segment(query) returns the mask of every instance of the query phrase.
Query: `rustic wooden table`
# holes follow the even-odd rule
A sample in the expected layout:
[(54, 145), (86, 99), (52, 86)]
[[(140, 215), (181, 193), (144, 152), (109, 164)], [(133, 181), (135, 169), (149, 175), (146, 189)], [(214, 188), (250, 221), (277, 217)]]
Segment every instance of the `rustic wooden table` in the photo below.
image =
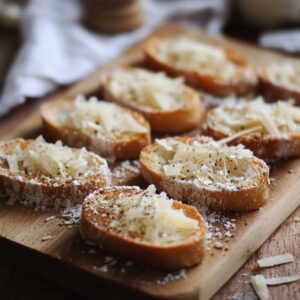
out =
[[(288, 252), (292, 253), (296, 259), (294, 263), (271, 268), (261, 271), (265, 276), (280, 276), (292, 274), (300, 274), (300, 222), (296, 221), (295, 216), (300, 217), (300, 208), (298, 208), (278, 229), (249, 260), (224, 286), (213, 298), (215, 300), (221, 300), (230, 299), (235, 300), (242, 299), (246, 300), (257, 299), (252, 288), (249, 283), (250, 276), (257, 273), (256, 264), (257, 259), (272, 255), (282, 254)], [(57, 285), (46, 281), (34, 275), (14, 267), (10, 262), (0, 261), (0, 299), (67, 299), (85, 299), (83, 296), (76, 294)], [(17, 49), (19, 44), (19, 39), (15, 31), (0, 30), (0, 86), (2, 86), (4, 81), (5, 75)], [(300, 283), (296, 282), (289, 284), (270, 288), (271, 299), (286, 300), (293, 300), (300, 299)], [(109, 290), (100, 295), (96, 295), (95, 298), (106, 299), (132, 299), (132, 297), (114, 290), (114, 291)]]

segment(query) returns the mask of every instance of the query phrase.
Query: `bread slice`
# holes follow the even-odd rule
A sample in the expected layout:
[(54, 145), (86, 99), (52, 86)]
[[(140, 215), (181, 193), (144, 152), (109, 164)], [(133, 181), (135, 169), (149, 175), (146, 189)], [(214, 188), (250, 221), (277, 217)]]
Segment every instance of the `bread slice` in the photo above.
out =
[(131, 110), (124, 108), (112, 103), (101, 101), (94, 97), (91, 98), (87, 101), (83, 96), (79, 96), (74, 101), (63, 99), (50, 102), (44, 104), (41, 109), (43, 124), (43, 131), (46, 137), (52, 140), (61, 140), (67, 145), (80, 148), (85, 147), (89, 150), (107, 158), (126, 159), (138, 157), (140, 152), (143, 147), (150, 143), (150, 126), (143, 116)]
[(102, 86), (105, 99), (113, 101), (121, 105), (135, 110), (142, 114), (149, 122), (153, 131), (160, 133), (178, 133), (198, 128), (204, 113), (204, 107), (198, 93), (184, 84), (182, 78), (169, 78), (163, 73), (157, 73), (139, 68), (127, 67), (123, 67), (115, 70), (107, 77)]
[(98, 190), (86, 198), (83, 205), (80, 229), (83, 238), (98, 245), (104, 250), (125, 258), (132, 259), (143, 264), (162, 269), (176, 269), (191, 266), (200, 262), (204, 255), (206, 226), (204, 221), (195, 208), (168, 198), (165, 193), (157, 194), (153, 185), (144, 190), (137, 187), (115, 187)]
[(84, 149), (73, 149), (63, 145), (59, 142), (53, 145), (46, 142), (40, 137), (35, 140), (30, 140), (18, 139), (0, 142), (0, 195), (6, 198), (10, 197), (9, 203), (13, 203), (18, 200), (26, 204), (34, 204), (40, 207), (60, 207), (82, 202), (87, 195), (95, 190), (110, 184), (110, 173), (106, 161), (94, 153), (89, 152)]
[(300, 108), (294, 106), (290, 103), (286, 101), (281, 101), (271, 104), (266, 103), (261, 96), (251, 101), (242, 100), (222, 105), (210, 111), (207, 116), (207, 120), (204, 125), (204, 133), (218, 140), (224, 139), (220, 142), (235, 145), (242, 144), (247, 148), (253, 151), (256, 156), (266, 159), (282, 159), (300, 156)]
[(269, 178), (269, 170), (265, 162), (255, 157), (250, 150), (244, 148), (242, 145), (230, 147), (219, 143), (207, 137), (176, 137), (157, 140), (155, 144), (151, 144), (142, 150), (140, 158), (141, 170), (142, 175), (148, 182), (156, 185), (158, 189), (166, 191), (170, 197), (186, 202), (199, 208), (208, 207), (215, 210), (226, 211), (250, 211), (258, 208), (264, 205), (267, 201)]
[(261, 68), (258, 73), (259, 77), (260, 85), (262, 92), (268, 100), (289, 99), (294, 99), (298, 105), (300, 102), (300, 78), (299, 80), (300, 72), (300, 63), (293, 61), (294, 62), (286, 61), (281, 61), (277, 63), (272, 63), (266, 66)]
[(164, 71), (172, 76), (183, 76), (188, 84), (212, 94), (223, 96), (233, 93), (244, 94), (254, 89), (257, 84), (257, 76), (252, 68), (245, 59), (233, 50), (221, 48), (195, 40), (188, 39), (180, 37), (181, 38), (167, 38), (163, 39), (155, 38), (149, 40), (145, 47), (145, 52), (146, 58), (150, 65), (156, 69)]

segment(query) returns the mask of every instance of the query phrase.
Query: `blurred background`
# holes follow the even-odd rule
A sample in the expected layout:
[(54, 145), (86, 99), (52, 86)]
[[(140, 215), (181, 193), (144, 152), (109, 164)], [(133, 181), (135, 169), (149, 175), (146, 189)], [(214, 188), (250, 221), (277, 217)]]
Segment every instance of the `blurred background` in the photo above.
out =
[(116, 56), (129, 45), (146, 36), (161, 23), (170, 20), (186, 23), (207, 31), (213, 35), (223, 34), (296, 55), (300, 52), (300, 0), (141, 0), (0, 0), (0, 92), (0, 117), (13, 107), (24, 102), (26, 98), (38, 98), (54, 90), (59, 86), (67, 85), (89, 74), (97, 67)]

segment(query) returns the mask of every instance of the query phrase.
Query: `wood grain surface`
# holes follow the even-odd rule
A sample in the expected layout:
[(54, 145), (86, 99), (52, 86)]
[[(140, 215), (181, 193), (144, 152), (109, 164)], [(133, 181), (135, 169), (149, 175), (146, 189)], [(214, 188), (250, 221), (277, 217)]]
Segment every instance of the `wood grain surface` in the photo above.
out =
[[(230, 249), (227, 253), (223, 250), (217, 251), (214, 257), (208, 257), (201, 266), (188, 271), (188, 278), (182, 282), (171, 283), (171, 288), (145, 286), (145, 290), (154, 292), (154, 294), (161, 293), (170, 296), (179, 295), (183, 286), (190, 296), (194, 297), (198, 291), (199, 277), (201, 278), (205, 299), (209, 296), (230, 277), (233, 271), (237, 269), (259, 245), (283, 220), (293, 208), (299, 204), (297, 183), (300, 177), (300, 166), (298, 161), (294, 161), (282, 167), (277, 173), (277, 179), (273, 189), (273, 199), (268, 206), (261, 211), (238, 217), (237, 231), (233, 240), (228, 244)], [(76, 229), (64, 230), (59, 230), (51, 226), (45, 227), (42, 223), (46, 216), (36, 215), (34, 225), (32, 225), (31, 215), (21, 209), (16, 210), (2, 206), (1, 213), (1, 221), (6, 218), (6, 224), (10, 223), (13, 215), (15, 220), (21, 220), (22, 228), (8, 229), (1, 225), (0, 230), (5, 236), (18, 242), (57, 257), (61, 255), (61, 249), (57, 249), (57, 244), (42, 245), (38, 242), (42, 236), (36, 236), (34, 241), (28, 232), (38, 230), (41, 235), (47, 232), (39, 229), (47, 227), (47, 231), (52, 230), (66, 241), (73, 238), (76, 233)], [(36, 109), (39, 103), (31, 103), (16, 111), (0, 123), (0, 136), (8, 138), (30, 134), (34, 135), (39, 128), (40, 122), (39, 115)], [(288, 235), (286, 231), (283, 237), (275, 240), (270, 240), (265, 252), (257, 253), (261, 257), (266, 255), (278, 254), (288, 251), (294, 254), (298, 259), (296, 263), (263, 271), (266, 274), (287, 275), (287, 272), (299, 272), (299, 222), (294, 222), (292, 218), (285, 226), (294, 231)], [(255, 297), (251, 288), (248, 283), (250, 274), (257, 272), (255, 257), (235, 277), (229, 284), (216, 295), (214, 299), (250, 299)], [(9, 265), (4, 265), (6, 272), (0, 272), (0, 288), (9, 292), (10, 285), (17, 295), (17, 289), (13, 287), (15, 282), (21, 284), (25, 281), (24, 276)], [(276, 54), (263, 51), (244, 45), (237, 44), (233, 42), (221, 41), (244, 52), (257, 63), (280, 58)], [(88, 93), (97, 88), (99, 74), (97, 74), (54, 97), (64, 96), (69, 97), (79, 92)], [(296, 299), (299, 295), (299, 283), (294, 283), (289, 285), (274, 287), (270, 289), (274, 299)], [(121, 59), (116, 61), (115, 64), (139, 60), (141, 56), (140, 48), (136, 47), (126, 53)], [(160, 35), (186, 33), (186, 30), (169, 24), (158, 31)], [(61, 293), (67, 297), (76, 298), (74, 294), (69, 294), (58, 287), (52, 285), (54, 293)], [(110, 289), (105, 295), (124, 298), (131, 297), (122, 292), (113, 293)], [(83, 263), (78, 255), (73, 264)], [(200, 35), (193, 31), (189, 31), (190, 35), (195, 36)], [(211, 40), (201, 33), (200, 38), (207, 40)], [(25, 282), (29, 285), (37, 279), (33, 279)], [(64, 246), (61, 238), (59, 238), (59, 246)], [(30, 262), (23, 262), (26, 267), (30, 266)], [(67, 252), (65, 259), (72, 253)], [(245, 227), (245, 219), (249, 225)], [(38, 267), (32, 266), (31, 271)], [(292, 175), (287, 172), (292, 169)], [(40, 288), (36, 288), (37, 295)], [(12, 209), (14, 214), (9, 214)], [(73, 288), (78, 290), (78, 285)], [(282, 270), (286, 273), (278, 273)], [(20, 277), (24, 279), (12, 279)], [(101, 288), (99, 292), (105, 291)], [(82, 247), (77, 254), (82, 251)], [(22, 260), (22, 255), (18, 258)], [(45, 278), (48, 274), (43, 274)], [(7, 252), (8, 256), (12, 253)]]

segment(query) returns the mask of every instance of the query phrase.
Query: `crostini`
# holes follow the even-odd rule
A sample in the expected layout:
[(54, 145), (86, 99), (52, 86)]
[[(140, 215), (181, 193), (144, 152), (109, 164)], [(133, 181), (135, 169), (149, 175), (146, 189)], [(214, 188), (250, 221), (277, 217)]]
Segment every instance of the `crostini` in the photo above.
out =
[(269, 169), (265, 162), (255, 157), (250, 150), (246, 149), (241, 145), (237, 146), (228, 146), (220, 144), (210, 138), (204, 137), (180, 137), (161, 139), (143, 149), (140, 156), (141, 172), (143, 176), (148, 182), (156, 185), (159, 190), (166, 191), (170, 197), (186, 202), (199, 208), (208, 207), (215, 210), (226, 211), (250, 211), (258, 208), (264, 205), (267, 201), (269, 178)]
[(95, 190), (108, 185), (111, 181), (110, 174), (106, 161), (97, 155), (84, 149), (75, 149), (64, 146), (59, 142), (52, 144), (46, 142), (41, 136), (34, 140), (30, 140), (18, 139), (0, 142), (0, 195), (8, 199), (10, 204), (20, 199), (24, 204), (34, 204), (40, 207), (60, 207), (82, 202), (87, 195)]
[(75, 101), (69, 100), (58, 100), (49, 102), (44, 104), (41, 109), (43, 124), (43, 132), (46, 137), (51, 140), (60, 140), (68, 146), (80, 148), (85, 147), (89, 150), (107, 158), (126, 159), (134, 158), (138, 157), (140, 152), (143, 147), (150, 143), (151, 138), (150, 131), (150, 126), (143, 116), (138, 113), (120, 106), (116, 104), (100, 101), (95, 96), (87, 100), (82, 96), (77, 96)]
[(184, 77), (187, 83), (195, 88), (199, 88), (209, 93), (217, 95), (224, 96), (232, 93), (243, 94), (252, 90), (257, 84), (257, 77), (254, 70), (245, 59), (233, 50), (225, 49), (198, 41), (181, 37), (182, 38), (169, 38), (161, 39), (155, 38), (151, 39), (146, 43), (145, 50), (145, 55), (149, 64), (156, 69), (164, 71), (172, 76), (180, 76)]
[(113, 101), (121, 105), (135, 110), (142, 114), (149, 122), (153, 131), (160, 133), (177, 133), (187, 131), (199, 127), (199, 125), (204, 113), (204, 107), (197, 92), (184, 84), (182, 78), (169, 78), (163, 73), (157, 73), (139, 68), (127, 67), (123, 67), (114, 70), (106, 79), (103, 83), (102, 88), (104, 94), (104, 98), (108, 100)]
[(282, 159), (300, 156), (300, 108), (296, 107), (287, 101), (279, 101), (275, 103), (266, 103), (261, 96), (250, 101), (241, 100), (220, 106), (212, 110), (208, 113), (206, 121), (203, 128), (205, 134), (210, 136), (218, 140), (222, 139), (221, 143), (227, 143), (233, 145), (243, 144), (247, 148), (251, 150), (257, 156), (264, 159)]
[(83, 204), (80, 228), (83, 238), (98, 245), (102, 249), (122, 257), (132, 259), (142, 264), (162, 269), (175, 269), (192, 266), (200, 262), (204, 256), (206, 227), (203, 219), (195, 208), (171, 199), (164, 193), (157, 194), (152, 184), (145, 190), (135, 187), (119, 187), (105, 188), (94, 192), (85, 199)]
[(300, 105), (300, 81), (299, 77), (300, 71), (300, 63), (287, 61), (281, 61), (277, 63), (272, 63), (260, 69), (258, 72), (259, 79), (262, 92), (268, 100), (289, 99), (294, 99)]

